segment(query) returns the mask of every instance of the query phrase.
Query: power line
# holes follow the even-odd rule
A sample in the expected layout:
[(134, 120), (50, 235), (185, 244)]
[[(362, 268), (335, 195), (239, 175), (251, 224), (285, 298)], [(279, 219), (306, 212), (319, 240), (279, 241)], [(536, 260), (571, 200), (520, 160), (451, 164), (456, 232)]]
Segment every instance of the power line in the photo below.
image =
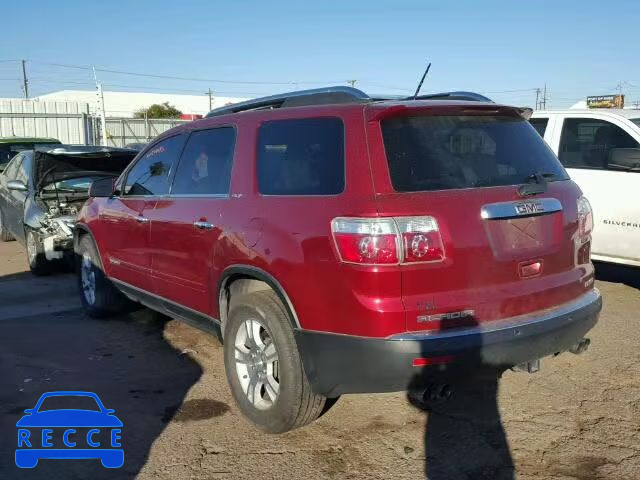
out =
[[(148, 78), (195, 82), (200, 82), (243, 85), (286, 86), (330, 84), (335, 83), (342, 84), (347, 83), (355, 84), (355, 80), (321, 81), (255, 81), (212, 79), (127, 71), (104, 68), (95, 68), (97, 72)], [(188, 94), (202, 95), (202, 89), (166, 88), (152, 86), (134, 85), (115, 83), (103, 83), (103, 87), (151, 90), (163, 92), (190, 93)], [(532, 88), (520, 88), (516, 89), (482, 91), (485, 94), (523, 94), (516, 97), (524, 99), (524, 94), (536, 92), (538, 98), (536, 104), (544, 107), (549, 99), (547, 93), (541, 98), (542, 89)], [(28, 79), (29, 84), (33, 84), (34, 80), (38, 84), (45, 83), (65, 85), (72, 85), (93, 86), (93, 83), (79, 81), (46, 79), (38, 77)], [(93, 67), (86, 65), (79, 65), (51, 62), (44, 62), (29, 60), (29, 62), (36, 64), (85, 71), (91, 71)], [(358, 84), (402, 92), (412, 92), (409, 88), (394, 86), (363, 80), (357, 80)], [(217, 94), (248, 96), (256, 96), (267, 95), (273, 92), (222, 92), (215, 89)], [(640, 88), (638, 85), (625, 81), (618, 84), (618, 89), (624, 88), (635, 89)], [(574, 90), (555, 89), (553, 93), (575, 92)], [(25, 79), (12, 78), (0, 78), (3, 81), (20, 81)], [(20, 62), (20, 60), (5, 59), (0, 61), (2, 63)], [(558, 101), (564, 97), (555, 97)], [(573, 99), (580, 97), (580, 95), (576, 95)], [(514, 95), (508, 97), (513, 99)]]
[(485, 91), (481, 93), (489, 94), (506, 93), (527, 92), (533, 92), (537, 90), (537, 88), (527, 88), (525, 89), (514, 89), (510, 90), (492, 91)]
[[(137, 85), (103, 83), (103, 87), (152, 90), (162, 92), (191, 93), (199, 95), (202, 94), (202, 90), (168, 88)], [(36, 77), (30, 79), (30, 83), (40, 84), (42, 83), (64, 85), (69, 85), (90, 86), (95, 87), (94, 83), (88, 82), (64, 80), (60, 79), (56, 80), (50, 79), (45, 79)], [(224, 91), (215, 91), (219, 94), (232, 95), (267, 95), (270, 93), (264, 92)], [(20, 81), (19, 77), (11, 80)]]
[[(96, 73), (97, 72), (126, 75), (150, 78), (166, 79), (186, 81), (232, 84), (261, 85), (284, 85), (307, 84), (345, 83), (345, 80), (331, 81), (326, 80), (322, 81), (253, 81), (229, 80), (187, 77), (159, 74), (145, 73), (117, 70), (101, 68), (95, 68)], [(54, 66), (64, 68), (87, 70), (92, 70), (92, 67), (88, 66), (74, 65), (36, 61), (30, 60), (31, 62), (43, 65)]]
[(369, 85), (377, 88), (381, 88), (393, 90), (398, 90), (408, 92), (413, 92), (413, 90), (409, 88), (392, 86), (365, 81), (364, 80), (360, 82), (364, 85)]
[[(62, 84), (74, 85), (89, 86), (95, 86), (94, 83), (89, 82), (66, 80), (61, 79), (57, 80), (45, 79), (36, 77), (31, 79), (31, 82), (39, 83)], [(170, 90), (183, 92), (196, 93), (200, 93), (200, 90), (188, 89), (165, 89), (158, 87), (145, 86), (104, 83), (103, 85), (105, 86), (123, 88), (143, 88), (151, 90)]]

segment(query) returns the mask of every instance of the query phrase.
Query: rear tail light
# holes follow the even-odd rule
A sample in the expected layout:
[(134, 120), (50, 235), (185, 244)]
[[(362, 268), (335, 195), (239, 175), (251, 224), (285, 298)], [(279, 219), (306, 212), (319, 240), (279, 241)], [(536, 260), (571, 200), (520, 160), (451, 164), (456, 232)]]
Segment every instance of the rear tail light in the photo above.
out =
[(577, 208), (578, 206), (578, 214), (579, 232), (580, 238), (583, 242), (588, 241), (593, 230), (593, 214), (591, 206), (589, 202), (586, 197), (583, 196), (578, 199)]
[(436, 220), (432, 217), (400, 217), (368, 218), (340, 217), (333, 220), (331, 226), (336, 245), (341, 261), (351, 263), (377, 265), (394, 265), (404, 263), (443, 261), (445, 257), (443, 244)]
[(577, 244), (577, 260), (578, 264), (587, 264), (591, 262), (590, 251), (590, 242), (594, 224), (593, 221), (593, 212), (590, 204), (586, 197), (583, 196), (578, 199), (577, 205), (578, 215), (578, 237), (576, 242)]
[(586, 264), (590, 263), (591, 259), (590, 254), (590, 242), (587, 242), (578, 248), (578, 252), (577, 256), (578, 260), (578, 264)]
[(396, 225), (391, 218), (374, 219), (354, 218), (337, 218), (332, 221), (332, 229), (337, 247), (342, 260), (346, 262), (365, 264), (396, 264), (399, 262)]
[(444, 249), (436, 220), (432, 217), (396, 217), (395, 221), (402, 239), (403, 252), (404, 256), (404, 263), (440, 261), (444, 259)]

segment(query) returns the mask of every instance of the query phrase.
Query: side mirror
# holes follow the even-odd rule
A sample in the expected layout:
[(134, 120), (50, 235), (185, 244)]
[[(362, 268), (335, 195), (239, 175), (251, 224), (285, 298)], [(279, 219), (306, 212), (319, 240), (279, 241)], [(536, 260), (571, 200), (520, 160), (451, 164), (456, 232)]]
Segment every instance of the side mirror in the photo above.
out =
[(608, 160), (608, 168), (613, 170), (630, 171), (636, 171), (640, 172), (640, 148), (614, 148), (609, 151)]
[(7, 182), (7, 187), (9, 190), (20, 191), (27, 191), (28, 189), (24, 182), (17, 180), (11, 180)]
[(115, 178), (104, 178), (93, 181), (90, 187), (88, 192), (90, 197), (110, 197), (114, 195), (115, 182)]

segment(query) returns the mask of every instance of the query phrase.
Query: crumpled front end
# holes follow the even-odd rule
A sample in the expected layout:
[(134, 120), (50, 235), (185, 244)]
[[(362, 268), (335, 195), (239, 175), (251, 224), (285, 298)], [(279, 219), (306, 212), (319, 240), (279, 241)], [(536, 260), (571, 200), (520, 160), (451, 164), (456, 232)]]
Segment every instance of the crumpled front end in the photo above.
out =
[(50, 204), (46, 212), (40, 221), (40, 227), (38, 231), (42, 242), (46, 259), (51, 260), (62, 259), (66, 252), (73, 252), (73, 231), (77, 220), (78, 208), (71, 204), (61, 203), (59, 206)]

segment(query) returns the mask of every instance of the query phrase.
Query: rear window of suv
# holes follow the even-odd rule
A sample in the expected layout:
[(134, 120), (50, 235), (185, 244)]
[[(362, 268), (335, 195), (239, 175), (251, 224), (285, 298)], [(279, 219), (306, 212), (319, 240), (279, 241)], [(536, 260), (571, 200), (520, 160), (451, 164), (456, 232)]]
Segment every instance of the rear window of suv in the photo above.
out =
[(259, 192), (266, 195), (334, 195), (343, 192), (345, 180), (344, 139), (344, 126), (339, 118), (328, 117), (324, 118), (313, 118), (269, 121), (262, 124), (259, 132), (257, 165)]
[(546, 174), (547, 180), (568, 180), (567, 174), (553, 153), (529, 123), (520, 117), (502, 115), (439, 116), (438, 115), (392, 117), (382, 122), (382, 130), (392, 184), (396, 191), (408, 192), (512, 185), (526, 183), (529, 177), (536, 173)]

